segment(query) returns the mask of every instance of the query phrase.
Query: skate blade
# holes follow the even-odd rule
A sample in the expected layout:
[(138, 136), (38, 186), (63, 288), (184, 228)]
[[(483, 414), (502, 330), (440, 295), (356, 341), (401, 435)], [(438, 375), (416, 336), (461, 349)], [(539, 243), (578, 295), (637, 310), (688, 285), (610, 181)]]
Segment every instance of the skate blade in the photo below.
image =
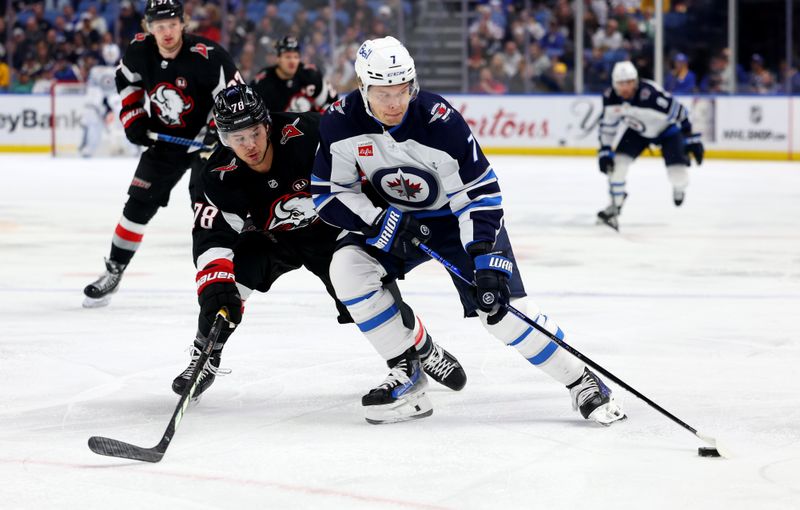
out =
[(604, 426), (609, 426), (615, 422), (627, 419), (627, 415), (623, 411), (612, 399), (611, 401), (599, 407), (590, 413), (587, 419)]
[(605, 225), (613, 229), (618, 232), (619, 232), (619, 227), (617, 223), (615, 222), (607, 221), (600, 218), (597, 219), (597, 224), (600, 225)]
[(424, 418), (432, 415), (433, 411), (431, 401), (424, 392), (405, 398), (389, 404), (365, 407), (365, 420), (371, 424), (381, 424), (396, 423)]
[(86, 296), (82, 304), (83, 308), (99, 308), (107, 306), (111, 300), (111, 295), (107, 295), (100, 298), (93, 298)]

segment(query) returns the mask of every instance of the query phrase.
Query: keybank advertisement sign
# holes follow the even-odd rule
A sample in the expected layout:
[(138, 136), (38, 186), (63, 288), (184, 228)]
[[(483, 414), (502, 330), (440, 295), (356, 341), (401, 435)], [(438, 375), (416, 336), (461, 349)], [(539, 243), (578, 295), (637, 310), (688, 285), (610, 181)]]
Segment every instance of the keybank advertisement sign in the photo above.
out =
[[(447, 99), (466, 119), (482, 147), (495, 153), (529, 153), (588, 154), (598, 148), (597, 130), (602, 103), (600, 95), (564, 96), (504, 96), (448, 95)], [(680, 100), (689, 108), (695, 130), (702, 133), (709, 156), (744, 157), (800, 158), (800, 98), (749, 96), (726, 97), (722, 96), (681, 96)], [(44, 95), (0, 95), (0, 150), (49, 151), (51, 140), (50, 120), (52, 116), (50, 96)], [(55, 117), (58, 144), (78, 144), (82, 135), (80, 119), (84, 104), (84, 95), (62, 95), (57, 98)]]
[[(7, 150), (17, 148), (23, 149), (39, 148), (43, 151), (49, 151), (51, 140), (51, 120), (53, 116), (50, 95), (0, 95), (0, 149)], [(59, 98), (55, 114), (55, 121), (60, 143), (68, 143), (77, 144), (83, 134), (79, 123), (84, 102), (84, 96), (70, 96)]]

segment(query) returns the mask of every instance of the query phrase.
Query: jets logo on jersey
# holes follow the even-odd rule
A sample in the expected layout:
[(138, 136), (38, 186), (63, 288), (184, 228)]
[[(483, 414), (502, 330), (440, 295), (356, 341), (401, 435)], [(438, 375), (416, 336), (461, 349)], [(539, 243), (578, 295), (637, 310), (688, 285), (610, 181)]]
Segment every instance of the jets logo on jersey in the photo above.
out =
[(452, 110), (443, 103), (436, 103), (431, 110), (431, 114), (432, 116), (428, 123), (432, 123), (440, 119), (444, 122), (446, 122), (451, 114)]
[(374, 151), (373, 144), (370, 142), (366, 143), (358, 144), (358, 156), (363, 157), (370, 157), (374, 155)]
[(190, 51), (197, 53), (204, 57), (206, 59), (208, 59), (208, 52), (215, 48), (212, 46), (208, 46), (202, 43), (198, 43), (190, 48)]
[(410, 207), (427, 207), (435, 202), (439, 194), (439, 187), (435, 177), (426, 171), (411, 167), (394, 167), (376, 171), (370, 179), (375, 189), (386, 199), (391, 203), (404, 205)]
[(304, 133), (297, 128), (300, 119), (298, 116), (295, 121), (290, 124), (285, 125), (282, 129), (281, 133), (281, 137), (280, 144), (285, 145), (289, 139), (305, 135)]
[(392, 191), (402, 198), (414, 199), (422, 187), (422, 183), (416, 182), (412, 182), (411, 180), (404, 177), (401, 172), (399, 177), (386, 183), (386, 186)]
[(287, 195), (285, 195), (277, 199), (273, 204), (270, 213), (270, 217), (267, 221), (266, 229), (272, 231), (285, 231), (297, 229), (305, 227), (314, 222), (317, 218), (312, 199), (310, 194), (303, 192)]
[(220, 180), (223, 180), (225, 174), (234, 170), (239, 167), (235, 163), (236, 159), (235, 158), (231, 160), (230, 164), (218, 167), (211, 170), (211, 172), (220, 172)]
[(642, 88), (642, 89), (640, 93), (640, 100), (645, 101), (649, 98), (651, 94), (650, 89), (646, 88)]
[(149, 94), (150, 100), (156, 107), (158, 119), (169, 128), (185, 127), (183, 116), (193, 109), (194, 103), (191, 97), (186, 97), (181, 90), (169, 83), (159, 83)]

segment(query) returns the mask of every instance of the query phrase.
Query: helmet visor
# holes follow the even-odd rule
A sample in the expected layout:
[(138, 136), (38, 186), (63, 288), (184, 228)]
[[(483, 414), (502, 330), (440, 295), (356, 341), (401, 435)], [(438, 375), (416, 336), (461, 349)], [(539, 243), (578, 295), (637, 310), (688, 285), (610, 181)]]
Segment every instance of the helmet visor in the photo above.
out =
[(234, 151), (251, 149), (255, 147), (266, 147), (266, 142), (268, 134), (267, 128), (264, 123), (259, 123), (239, 130), (227, 132), (219, 131), (219, 137), (223, 145), (234, 149)]

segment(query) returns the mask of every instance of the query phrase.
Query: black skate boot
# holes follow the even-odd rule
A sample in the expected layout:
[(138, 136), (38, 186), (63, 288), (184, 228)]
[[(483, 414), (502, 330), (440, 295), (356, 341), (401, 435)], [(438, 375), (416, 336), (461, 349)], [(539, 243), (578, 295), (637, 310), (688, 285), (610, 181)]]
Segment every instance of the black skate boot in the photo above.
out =
[(362, 397), (362, 405), (365, 409), (365, 418), (367, 422), (374, 424), (395, 423), (430, 416), (433, 412), (431, 403), (424, 391), (427, 386), (427, 380), (415, 348), (411, 347), (401, 355), (387, 362), (391, 369), (389, 374), (383, 383)]
[(621, 212), (622, 206), (627, 197), (627, 193), (624, 193), (622, 203), (619, 207), (615, 206), (612, 198), (612, 203), (603, 210), (597, 212), (598, 224), (605, 224), (617, 231), (619, 231), (619, 224), (618, 219)]
[(681, 191), (674, 189), (673, 192), (673, 200), (676, 207), (679, 207), (684, 202), (685, 196), (685, 190)]
[(432, 340), (427, 332), (423, 347), (417, 351), (420, 357), (424, 371), (429, 376), (434, 380), (452, 390), (457, 391), (462, 390), (466, 383), (466, 373), (456, 358), (443, 348)]
[(583, 417), (603, 425), (607, 426), (616, 421), (627, 418), (622, 409), (614, 400), (611, 390), (592, 372), (586, 367), (582, 376), (574, 383), (568, 386), (572, 399), (572, 406), (574, 410), (579, 410)]
[[(200, 396), (214, 381), (217, 375), (226, 375), (230, 373), (230, 369), (220, 369), (221, 350), (215, 349), (212, 353), (203, 369), (198, 383), (193, 396), (193, 400), (198, 400)], [(173, 391), (179, 395), (183, 394), (197, 366), (197, 362), (202, 351), (194, 344), (191, 349), (191, 361), (187, 368), (173, 380), (172, 387)]]
[(109, 259), (105, 259), (106, 272), (95, 281), (84, 288), (85, 299), (83, 303), (83, 307), (88, 308), (92, 308), (105, 306), (109, 304), (112, 294), (116, 292), (126, 266)]

